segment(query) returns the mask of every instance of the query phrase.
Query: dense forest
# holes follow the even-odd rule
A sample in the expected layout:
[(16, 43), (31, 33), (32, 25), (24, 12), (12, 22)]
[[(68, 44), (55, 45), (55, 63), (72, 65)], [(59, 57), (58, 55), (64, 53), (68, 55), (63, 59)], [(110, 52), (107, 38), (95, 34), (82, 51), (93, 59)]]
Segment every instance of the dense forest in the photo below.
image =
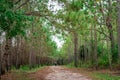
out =
[(85, 67), (95, 69), (99, 69), (106, 68), (111, 70), (116, 69), (114, 68), (120, 69), (120, 0), (0, 0), (0, 76), (8, 72), (13, 68), (19, 69), (21, 66), (28, 65), (29, 69), (30, 69), (45, 65), (69, 65), (77, 67)]

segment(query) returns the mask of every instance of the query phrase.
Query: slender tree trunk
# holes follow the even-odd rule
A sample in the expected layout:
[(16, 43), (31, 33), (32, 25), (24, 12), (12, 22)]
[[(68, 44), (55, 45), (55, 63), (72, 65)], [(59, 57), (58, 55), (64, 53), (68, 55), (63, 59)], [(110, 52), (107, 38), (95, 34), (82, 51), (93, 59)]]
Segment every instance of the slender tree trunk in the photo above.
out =
[(85, 57), (85, 61), (86, 63), (88, 59), (88, 55), (87, 48), (88, 50), (87, 46), (86, 41), (87, 43), (86, 37), (85, 35), (84, 40), (85, 40), (84, 45), (84, 53)]
[(110, 70), (112, 70), (112, 66), (111, 59), (111, 50), (108, 48), (112, 46), (109, 46), (109, 40), (110, 39), (106, 38), (107, 46), (107, 48), (108, 52), (107, 50), (108, 55), (109, 63)]
[[(41, 65), (41, 60), (40, 62), (41, 58), (42, 57), (40, 57), (42, 53), (42, 39), (40, 39), (40, 43), (39, 46), (40, 44), (39, 51), (39, 65)], [(41, 37), (41, 36), (40, 35), (40, 37)]]
[(0, 80), (1, 80), (1, 74), (2, 76), (1, 71), (2, 67), (1, 69), (2, 65), (1, 62), (2, 64), (2, 47), (0, 43)]
[(98, 64), (97, 55), (97, 34), (96, 25), (94, 25), (94, 60), (95, 68), (97, 69), (98, 68)]
[(112, 57), (112, 61), (113, 63), (116, 62), (116, 58), (114, 52), (115, 48), (115, 44), (113, 32), (113, 27), (111, 23), (111, 9), (112, 5), (111, 4), (111, 0), (108, 0), (109, 7), (108, 5), (109, 9), (108, 7), (108, 12), (109, 10), (108, 15), (106, 21), (106, 25), (108, 29), (109, 33), (109, 35), (111, 43), (111, 49)]
[(117, 0), (118, 5), (117, 3), (118, 11), (118, 15), (117, 13), (118, 17), (118, 24), (117, 22), (118, 28), (118, 48), (119, 60), (120, 63), (120, 0)]
[(11, 68), (11, 50), (12, 44), (12, 40), (13, 39), (9, 38), (5, 47), (6, 55), (7, 57), (6, 62), (7, 60), (6, 64), (7, 62), (6, 66), (8, 72)]
[(34, 63), (33, 58), (34, 54), (33, 56), (34, 46), (33, 47), (34, 43), (34, 34), (33, 36), (34, 28), (34, 22), (32, 25), (31, 33), (31, 37), (32, 41), (31, 42), (29, 52), (30, 50), (29, 57), (29, 63), (30, 69), (33, 68), (33, 61)]
[(92, 53), (90, 53), (92, 65), (94, 62), (94, 60), (93, 55), (94, 51), (93, 38), (93, 29), (91, 25), (91, 48), (90, 52)]
[(77, 61), (77, 54), (78, 42), (78, 37), (77, 33), (74, 32), (74, 66), (77, 67), (78, 66)]
[(2, 74), (3, 74), (9, 70), (10, 70), (10, 62), (9, 64), (10, 58), (9, 57), (11, 54), (11, 50), (10, 50), (12, 42), (12, 40), (13, 39), (9, 38), (7, 39), (6, 40), (5, 51), (3, 55), (2, 64), (2, 72), (1, 70)]
[[(33, 48), (30, 48), (29, 51), (29, 68), (31, 69), (33, 64), (32, 63), (32, 58)], [(31, 47), (32, 47), (32, 46), (31, 45)]]
[(83, 61), (86, 62), (86, 52), (85, 45), (83, 45), (83, 54), (84, 56)]
[(71, 53), (70, 55), (72, 47), (71, 46), (71, 42), (67, 45), (69, 46), (67, 50), (68, 54), (68, 63), (70, 63), (71, 59)]
[(116, 60), (116, 58), (114, 53), (115, 47), (114, 37), (112, 27), (111, 23), (109, 23), (108, 27), (109, 33), (111, 44), (111, 48), (112, 58), (112, 62), (116, 62), (113, 60)]
[(16, 56), (16, 69), (19, 69), (20, 67), (20, 58), (19, 60), (20, 55), (20, 51), (21, 47), (20, 49), (21, 43), (21, 41), (19, 35), (17, 38), (17, 43)]

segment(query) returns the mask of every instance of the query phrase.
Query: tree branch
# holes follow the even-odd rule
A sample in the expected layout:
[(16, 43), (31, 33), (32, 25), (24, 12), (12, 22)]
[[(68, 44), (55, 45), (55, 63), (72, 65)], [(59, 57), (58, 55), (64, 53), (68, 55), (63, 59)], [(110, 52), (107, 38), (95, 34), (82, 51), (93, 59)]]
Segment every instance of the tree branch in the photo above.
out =
[(96, 31), (100, 33), (100, 34), (104, 34), (106, 37), (110, 38), (108, 35), (99, 30)]
[(29, 16), (33, 16), (42, 17), (49, 16), (47, 15), (44, 14), (44, 15), (37, 11), (33, 11), (31, 12), (26, 12), (25, 15)]
[(14, 3), (17, 4), (22, 0), (19, 0)]
[(15, 9), (15, 11), (25, 5), (30, 1), (28, 0), (25, 1), (25, 2)]

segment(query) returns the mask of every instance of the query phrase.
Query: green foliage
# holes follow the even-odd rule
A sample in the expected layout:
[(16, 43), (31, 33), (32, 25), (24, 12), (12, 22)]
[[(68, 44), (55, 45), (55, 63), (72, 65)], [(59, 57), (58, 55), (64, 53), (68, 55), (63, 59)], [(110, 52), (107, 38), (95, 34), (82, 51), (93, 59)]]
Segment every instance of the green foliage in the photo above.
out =
[(40, 69), (44, 68), (46, 66), (44, 66), (39, 65), (38, 67), (38, 65), (31, 69), (30, 70), (29, 65), (21, 65), (19, 70), (18, 68), (17, 70), (13, 67), (12, 66), (12, 71), (21, 72), (27, 72), (28, 73), (35, 72)]
[(104, 67), (108, 67), (109, 65), (109, 61), (107, 53), (104, 53), (104, 55), (100, 56), (99, 55), (98, 62), (99, 67), (104, 68)]
[(102, 44), (99, 44), (97, 47), (98, 56), (102, 55), (103, 51), (106, 50), (106, 48), (105, 50)]
[(22, 71), (26, 71), (30, 70), (29, 67), (29, 65), (22, 65), (24, 66), (20, 66), (20, 70)]
[(26, 23), (25, 21), (27, 20), (27, 18), (24, 14), (23, 16), (23, 13), (19, 12), (15, 12), (11, 9), (13, 9), (13, 3), (11, 1), (7, 0), (3, 0), (2, 2), (1, 0), (0, 8), (1, 6), (0, 15), (0, 29), (5, 32), (6, 32), (6, 37), (15, 37), (15, 36), (20, 34), (23, 35), (25, 34), (25, 29), (24, 31)]
[(106, 73), (107, 74), (103, 73), (94, 73), (95, 76), (97, 80), (120, 80), (120, 76), (111, 75)]
[[(85, 45), (90, 47), (91, 51), (94, 50), (95, 46), (95, 37), (98, 39), (96, 39), (98, 43), (96, 45), (98, 45), (97, 47), (98, 65), (101, 67), (108, 67), (109, 61), (108, 57), (110, 53), (108, 53), (109, 49), (106, 48), (107, 45), (106, 38), (109, 38), (109, 34), (106, 25), (107, 17), (109, 13), (108, 8), (109, 6), (107, 1), (103, 0), (59, 0), (62, 1), (64, 5), (63, 10), (59, 11), (55, 14), (50, 12), (51, 11), (46, 8), (48, 8), (47, 3), (50, 0), (33, 0), (29, 2), (28, 3), (25, 7), (25, 11), (23, 6), (18, 10), (15, 10), (16, 6), (18, 6), (13, 3), (13, 0), (0, 0), (0, 31), (2, 31), (6, 33), (6, 39), (9, 38), (15, 37), (18, 35), (23, 35), (27, 36), (28, 41), (26, 40), (31, 50), (31, 47), (36, 55), (40, 55), (41, 56), (44, 52), (47, 56), (51, 56), (53, 58), (62, 59), (66, 60), (72, 56), (73, 56), (74, 48), (74, 44), (73, 37), (74, 37), (73, 33), (77, 33), (78, 34), (79, 42), (78, 46)], [(63, 38), (65, 35), (65, 42), (62, 48), (58, 52), (57, 46), (54, 40), (52, 40), (52, 36), (57, 36), (54, 34), (61, 34)], [(112, 24), (114, 28), (113, 29), (114, 33), (116, 30), (116, 17), (116, 13), (115, 9), (116, 4), (113, 0), (112, 5), (113, 9), (112, 10), (110, 14), (111, 14), (111, 24)], [(116, 62), (117, 61), (118, 55), (118, 51), (117, 46), (116, 44), (115, 49), (115, 50), (113, 54), (113, 58)], [(31, 16), (29, 16), (25, 15), (25, 12), (29, 8), (28, 12), (33, 10), (33, 12)], [(38, 17), (34, 16), (34, 10), (37, 9), (39, 13), (40, 11), (40, 16)], [(27, 66), (21, 66), (22, 71), (23, 70), (29, 70)], [(92, 52), (89, 51), (89, 58), (91, 58), (94, 56)], [(83, 67), (90, 66), (92, 66), (88, 64), (83, 64)], [(100, 43), (101, 39), (103, 39), (105, 43)], [(73, 65), (72, 61), (69, 65), (69, 66), (73, 66)], [(95, 30), (98, 31), (95, 36)], [(26, 31), (29, 33), (25, 35)], [(53, 28), (52, 25), (56, 29), (51, 29)], [(64, 33), (65, 31), (66, 35)], [(97, 33), (99, 32), (101, 32), (101, 33)], [(37, 12), (36, 10), (35, 13)], [(108, 42), (110, 41), (109, 39)]]
[(74, 62), (70, 63), (66, 65), (68, 68), (74, 68)]
[(115, 46), (114, 53), (111, 53), (114, 55), (112, 55), (114, 63), (117, 63), (118, 61), (118, 45), (116, 43)]
[(98, 47), (97, 45), (98, 58), (98, 64), (100, 68), (108, 67), (109, 65), (109, 60), (108, 56), (111, 54), (107, 52), (109, 51), (105, 48), (107, 47), (102, 46), (104, 45), (99, 43)]
[[(28, 76), (28, 75), (37, 71), (45, 67), (46, 66), (41, 66), (33, 68), (30, 70), (28, 66), (26, 65), (22, 66), (21, 67), (21, 68), (17, 70), (15, 69), (12, 70), (11, 73), (14, 77), (11, 78), (14, 80), (32, 80), (32, 77)], [(9, 72), (9, 74), (10, 74), (10, 73)], [(8, 79), (7, 78), (7, 80), (8, 80)]]
[(83, 0), (73, 0), (70, 5), (70, 8), (75, 11), (78, 11), (83, 8)]

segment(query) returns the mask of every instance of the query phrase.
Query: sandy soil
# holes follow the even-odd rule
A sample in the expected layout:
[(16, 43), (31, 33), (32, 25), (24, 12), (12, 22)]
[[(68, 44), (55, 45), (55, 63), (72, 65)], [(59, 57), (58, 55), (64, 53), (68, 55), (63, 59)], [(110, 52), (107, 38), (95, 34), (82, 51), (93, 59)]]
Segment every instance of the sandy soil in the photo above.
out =
[(90, 80), (92, 79), (87, 79), (89, 78), (79, 73), (75, 73), (68, 70), (61, 66), (50, 66), (49, 68), (52, 72), (47, 75), (46, 74), (45, 80)]

